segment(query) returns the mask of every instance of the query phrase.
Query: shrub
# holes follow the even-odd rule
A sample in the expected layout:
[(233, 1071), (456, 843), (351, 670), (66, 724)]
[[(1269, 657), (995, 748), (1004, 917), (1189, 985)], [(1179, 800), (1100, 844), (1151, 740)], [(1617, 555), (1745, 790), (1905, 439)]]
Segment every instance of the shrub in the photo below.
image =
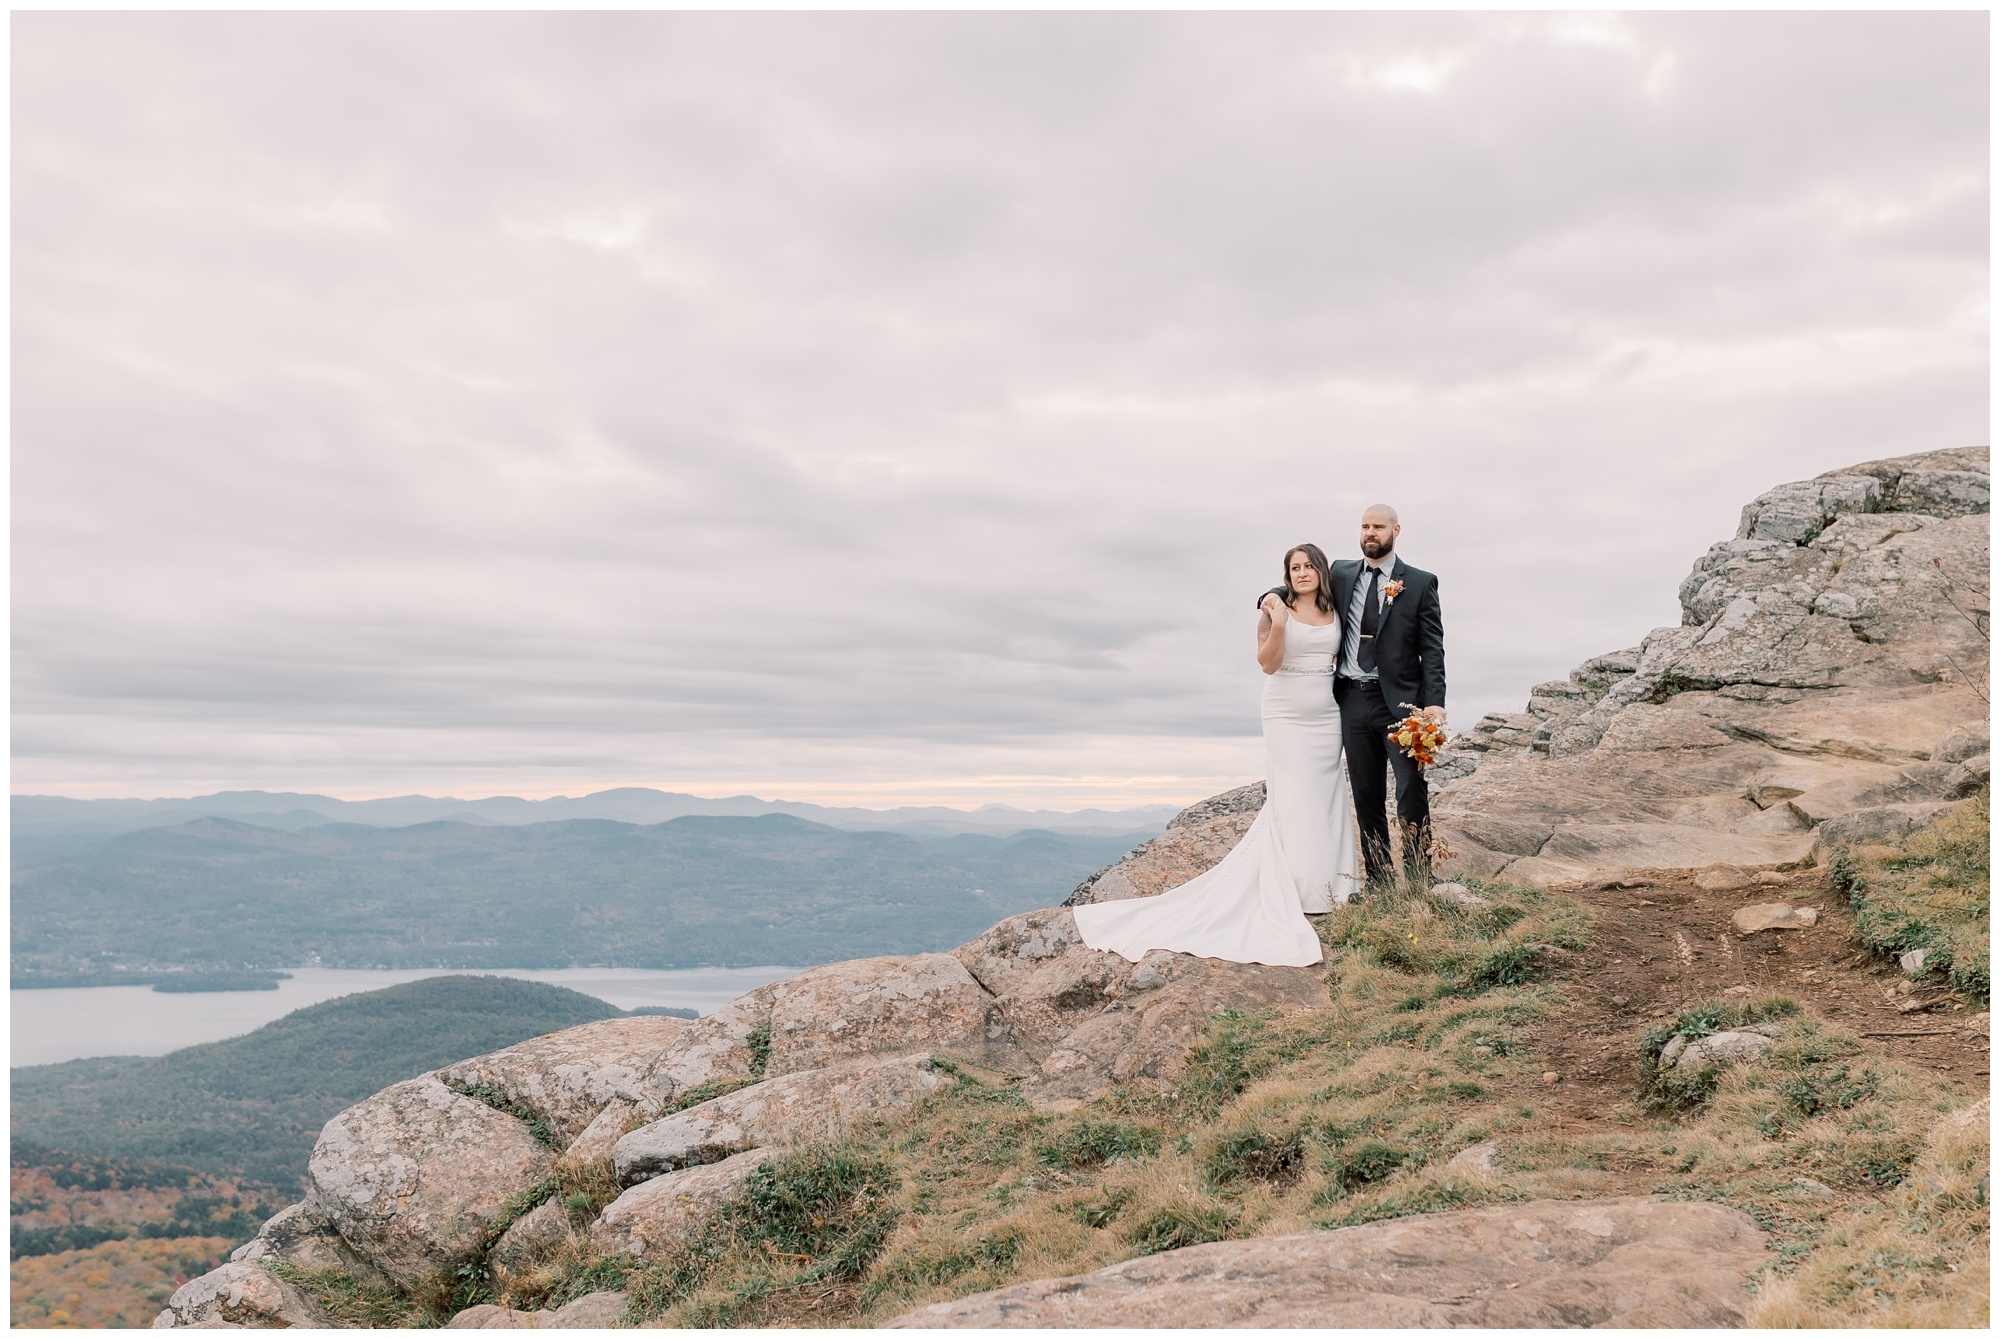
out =
[(1816, 1066), (1796, 1072), (1780, 1080), (1777, 1089), (1780, 1096), (1791, 1109), (1803, 1117), (1811, 1118), (1826, 1111), (1848, 1109), (1875, 1092), (1875, 1075), (1866, 1072), (1858, 1078), (1852, 1077), (1845, 1065), (1831, 1071)]
[(1414, 1156), (1411, 1152), (1374, 1140), (1366, 1140), (1336, 1148), (1322, 1164), (1329, 1178), (1328, 1191), (1346, 1193), (1385, 1179), (1397, 1171)]
[(762, 1166), (748, 1178), (742, 1197), (729, 1205), (723, 1217), (742, 1239), (779, 1253), (811, 1257), (825, 1262), (820, 1274), (852, 1274), (873, 1259), (898, 1218), (890, 1199), (898, 1183), (886, 1163), (866, 1160), (836, 1149), (813, 1148)]
[(1462, 1186), (1451, 1182), (1422, 1182), (1404, 1191), (1368, 1201), (1318, 1221), (1315, 1225), (1325, 1229), (1355, 1226), (1391, 1218), (1443, 1211), (1462, 1207), (1473, 1199), (1474, 1195)]
[(1236, 1215), (1224, 1207), (1187, 1204), (1174, 1204), (1157, 1209), (1138, 1220), (1126, 1233), (1126, 1239), (1139, 1248), (1139, 1253), (1145, 1255), (1225, 1239), (1236, 1224)]
[(1255, 1077), (1273, 1062), (1261, 1045), (1271, 1024), (1265, 1015), (1226, 1009), (1215, 1016), (1207, 1033), (1189, 1053), (1187, 1064), (1175, 1091), (1181, 1105), (1200, 1119), (1214, 1118), (1224, 1104), (1241, 1093)]
[(1218, 1186), (1258, 1179), (1281, 1187), (1295, 1182), (1302, 1173), (1306, 1147), (1302, 1134), (1295, 1132), (1283, 1138), (1274, 1138), (1260, 1130), (1248, 1129), (1225, 1135), (1211, 1149), (1204, 1160), (1204, 1171), (1210, 1183)]
[(877, 1294), (896, 1285), (937, 1286), (978, 1270), (1004, 1270), (1012, 1266), (1024, 1242), (1023, 1235), (1016, 1228), (1005, 1227), (943, 1249), (917, 1250), (895, 1257), (870, 1281), (869, 1290)]
[(309, 1295), (331, 1319), (340, 1324), (363, 1328), (416, 1328), (437, 1324), (417, 1306), (385, 1284), (364, 1282), (347, 1273), (333, 1270), (307, 1270), (283, 1261), (267, 1260), (264, 1268)]
[(1035, 1150), (1037, 1159), (1047, 1165), (1071, 1169), (1081, 1169), (1100, 1165), (1124, 1157), (1151, 1156), (1159, 1151), (1159, 1133), (1152, 1128), (1111, 1121), (1084, 1120), (1062, 1130), (1053, 1138), (1038, 1144)]
[[(625, 1279), (635, 1319), (649, 1319), (685, 1303), (687, 1324), (732, 1323), (735, 1304), (775, 1291), (828, 1280), (852, 1281), (881, 1253), (901, 1217), (895, 1199), (901, 1184), (882, 1156), (864, 1156), (844, 1147), (811, 1146), (758, 1167), (733, 1197), (723, 1203), (695, 1238)], [(735, 1300), (699, 1299), (694, 1295), (717, 1286), (733, 1288)]]
[(1097, 1198), (1077, 1204), (1071, 1211), (1072, 1218), (1085, 1227), (1099, 1229), (1106, 1227), (1118, 1217), (1131, 1199), (1130, 1191), (1115, 1189), (1106, 1192)]
[(1990, 791), (1983, 790), (1977, 797), (1948, 811), (1892, 848), (1837, 849), (1829, 863), (1835, 886), (1846, 895), (1855, 914), (1856, 938), (1868, 948), (1880, 953), (1899, 953), (1916, 948), (1926, 949), (1926, 971), (1944, 977), (1953, 987), (1983, 1006), (1990, 1002), (1990, 843), (1989, 839)]
[(1851, 1135), (1830, 1146), (1835, 1155), (1833, 1170), (1838, 1178), (1852, 1184), (1884, 1188), (1900, 1185), (1923, 1148), (1923, 1139), (1913, 1133), (1876, 1137)]
[(1495, 987), (1525, 984), (1538, 979), (1546, 973), (1548, 946), (1537, 943), (1507, 944), (1479, 958), (1463, 976), (1461, 992), (1468, 994)]

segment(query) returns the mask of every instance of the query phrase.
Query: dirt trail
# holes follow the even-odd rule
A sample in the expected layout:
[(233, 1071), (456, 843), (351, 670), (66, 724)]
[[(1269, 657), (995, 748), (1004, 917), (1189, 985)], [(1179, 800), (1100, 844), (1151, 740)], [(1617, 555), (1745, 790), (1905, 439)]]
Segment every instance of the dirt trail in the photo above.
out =
[[(1560, 1077), (1543, 1092), (1553, 1096), (1557, 1121), (1587, 1123), (1635, 1112), (1636, 1058), (1642, 1037), (1683, 1007), (1708, 1000), (1783, 994), (1841, 1027), (1862, 1035), (1866, 1046), (1913, 1069), (1930, 1071), (1970, 1095), (1988, 1087), (1990, 1042), (1967, 1027), (1971, 1016), (1950, 994), (1934, 988), (1905, 995), (1895, 989), (1904, 979), (1893, 961), (1865, 953), (1853, 939), (1853, 916), (1821, 868), (1795, 872), (1785, 885), (1724, 892), (1701, 891), (1686, 873), (1652, 875), (1642, 886), (1577, 893), (1598, 915), (1592, 948), (1572, 956), (1558, 975), (1571, 986), (1569, 1002), (1540, 1039), (1547, 1066)], [(1777, 901), (1820, 909), (1817, 924), (1807, 930), (1765, 930), (1747, 938), (1735, 932), (1730, 916), (1742, 906)], [(1896, 1006), (1913, 998), (1936, 1002), (1931, 1008), (1902, 1012)]]

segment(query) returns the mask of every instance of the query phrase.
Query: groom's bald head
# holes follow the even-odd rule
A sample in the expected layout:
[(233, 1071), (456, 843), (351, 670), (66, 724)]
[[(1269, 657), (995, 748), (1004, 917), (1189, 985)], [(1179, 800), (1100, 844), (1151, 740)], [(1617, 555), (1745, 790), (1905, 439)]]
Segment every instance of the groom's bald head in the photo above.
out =
[(1400, 531), (1399, 519), (1395, 509), (1385, 504), (1378, 503), (1366, 508), (1361, 519), (1360, 546), (1364, 556), (1370, 559), (1378, 559), (1393, 552), (1396, 538)]

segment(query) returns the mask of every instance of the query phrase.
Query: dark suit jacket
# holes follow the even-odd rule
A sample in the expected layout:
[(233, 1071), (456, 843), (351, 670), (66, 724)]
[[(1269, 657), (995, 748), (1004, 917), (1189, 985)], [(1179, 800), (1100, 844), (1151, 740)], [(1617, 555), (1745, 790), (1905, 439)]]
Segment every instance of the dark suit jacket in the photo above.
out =
[[(1397, 557), (1390, 568), (1390, 579), (1403, 581), (1405, 587), (1393, 601), (1384, 601), (1377, 636), (1377, 669), (1386, 705), (1400, 715), (1406, 703), (1418, 707), (1443, 706), (1447, 698), (1441, 609), (1436, 575), (1413, 567)], [(1345, 621), (1364, 562), (1354, 558), (1329, 564), (1337, 615)]]

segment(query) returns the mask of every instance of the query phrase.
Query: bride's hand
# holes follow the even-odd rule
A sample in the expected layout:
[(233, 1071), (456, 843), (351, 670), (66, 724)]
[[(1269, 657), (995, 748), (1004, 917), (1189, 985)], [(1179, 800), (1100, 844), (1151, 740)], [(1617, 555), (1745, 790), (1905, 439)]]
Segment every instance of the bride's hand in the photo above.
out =
[(1279, 597), (1274, 594), (1266, 594), (1260, 606), (1262, 612), (1271, 619), (1274, 625), (1284, 623), (1289, 615), (1289, 609)]

